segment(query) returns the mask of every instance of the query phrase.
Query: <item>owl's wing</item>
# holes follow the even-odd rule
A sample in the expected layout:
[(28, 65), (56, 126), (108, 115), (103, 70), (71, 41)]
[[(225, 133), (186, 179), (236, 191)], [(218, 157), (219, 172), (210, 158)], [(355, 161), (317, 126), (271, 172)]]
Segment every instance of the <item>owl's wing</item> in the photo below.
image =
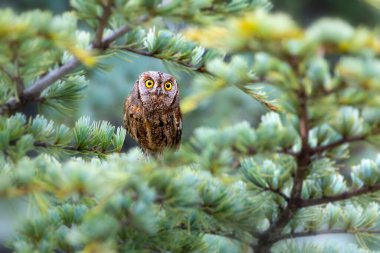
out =
[(142, 113), (140, 108), (139, 107), (139, 106), (132, 102), (133, 99), (130, 95), (126, 100), (124, 106), (124, 115), (123, 122), (124, 120), (124, 125), (126, 129), (133, 139), (137, 141), (137, 131), (139, 126), (141, 122), (138, 122), (142, 120), (141, 113)]
[(174, 114), (174, 119), (176, 130), (175, 138), (174, 143), (176, 148), (179, 148), (180, 143), (182, 134), (182, 116), (181, 112), (180, 107), (177, 107)]

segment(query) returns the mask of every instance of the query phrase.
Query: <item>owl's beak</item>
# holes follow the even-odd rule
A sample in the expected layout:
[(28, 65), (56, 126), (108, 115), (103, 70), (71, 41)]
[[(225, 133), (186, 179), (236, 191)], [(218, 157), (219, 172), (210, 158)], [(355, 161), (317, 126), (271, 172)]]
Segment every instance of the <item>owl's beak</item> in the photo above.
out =
[(161, 88), (157, 88), (156, 90), (156, 94), (158, 97), (161, 93)]

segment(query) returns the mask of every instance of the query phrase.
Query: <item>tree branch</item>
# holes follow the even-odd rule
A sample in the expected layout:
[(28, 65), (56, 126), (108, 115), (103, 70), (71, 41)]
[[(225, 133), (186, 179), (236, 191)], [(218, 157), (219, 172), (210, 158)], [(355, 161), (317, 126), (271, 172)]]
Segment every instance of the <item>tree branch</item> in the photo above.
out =
[(283, 229), (288, 223), (300, 207), (300, 197), (304, 180), (307, 175), (307, 168), (311, 161), (311, 151), (308, 140), (309, 128), (308, 101), (308, 97), (303, 87), (298, 91), (299, 101), (299, 109), (298, 114), (300, 121), (301, 149), (296, 157), (297, 165), (297, 169), (294, 176), (294, 184), (289, 198), (288, 205), (282, 209), (277, 220), (271, 224), (268, 230), (259, 236), (257, 245), (250, 245), (254, 248), (255, 252), (262, 253), (269, 253), (274, 242), (271, 241), (272, 238), (281, 233)]
[[(169, 57), (165, 57), (158, 53), (154, 52), (149, 52), (145, 50), (138, 49), (125, 46), (118, 46), (116, 47), (112, 47), (113, 49), (117, 49), (126, 51), (141, 55), (158, 59), (163, 60), (167, 60), (200, 73), (215, 77), (215, 74), (210, 73), (206, 68), (205, 64), (195, 65), (190, 64), (186, 61), (182, 61), (177, 59), (170, 59)], [(260, 95), (245, 87), (245, 84), (249, 83), (250, 84), (255, 84), (261, 81), (257, 78), (254, 78), (250, 80), (245, 80), (240, 83), (235, 83), (234, 85), (244, 92), (252, 97), (263, 105), (267, 108), (272, 111), (278, 111), (279, 109), (277, 106), (268, 101)], [(287, 152), (291, 154), (291, 151)]]
[[(250, 242), (246, 240), (242, 240), (242, 238), (237, 234), (233, 231), (224, 231), (216, 229), (201, 229), (193, 226), (188, 226), (182, 223), (178, 225), (172, 228), (182, 230), (189, 231), (202, 234), (209, 234), (223, 237), (240, 242), (242, 242), (248, 245), (250, 244)], [(164, 230), (160, 231), (163, 232)]]
[(22, 79), (19, 74), (18, 54), (18, 50), (17, 52), (19, 46), (18, 43), (11, 43), (12, 55), (12, 61), (15, 66), (15, 73), (12, 77), (12, 82), (13, 80), (16, 86), (17, 96), (18, 97), (19, 97), (23, 96), (24, 84)]
[(76, 59), (72, 59), (65, 64), (50, 72), (36, 81), (33, 85), (28, 88), (24, 90), (23, 95), (18, 99), (12, 98), (4, 104), (0, 106), (0, 115), (11, 114), (29, 102), (37, 99), (43, 90), (61, 78), (68, 73), (75, 69), (81, 63)]
[(349, 199), (353, 197), (359, 196), (361, 195), (373, 193), (377, 191), (380, 191), (380, 184), (376, 185), (370, 186), (365, 186), (359, 189), (349, 192), (345, 192), (338, 195), (331, 196), (327, 196), (322, 198), (316, 199), (312, 199), (302, 200), (300, 204), (300, 207), (306, 207), (318, 205), (323, 204), (328, 204), (326, 203), (341, 201)]
[[(114, 49), (119, 49), (123, 50), (137, 54), (144, 56), (145, 56), (162, 60), (167, 60), (162, 56), (143, 50), (136, 49), (128, 47), (123, 46), (121, 47), (110, 47)], [(207, 71), (204, 65), (199, 66), (195, 66), (184, 62), (178, 61), (172, 61), (187, 68), (189, 68), (197, 72), (198, 72), (211, 75), (213, 75)]]
[(380, 230), (355, 230), (339, 229), (335, 229), (333, 230), (329, 230), (313, 231), (297, 232), (286, 234), (276, 236), (278, 237), (274, 237), (270, 240), (273, 244), (274, 243), (281, 240), (294, 238), (303, 237), (315, 236), (325, 234), (352, 234), (363, 233), (376, 234), (380, 234)]
[(268, 187), (267, 188), (263, 188), (262, 191), (272, 192), (273, 193), (278, 195), (283, 198), (286, 202), (289, 202), (290, 200), (290, 198), (278, 189), (275, 189), (277, 190)]
[(109, 0), (106, 5), (102, 5), (103, 10), (103, 14), (99, 21), (99, 24), (96, 30), (96, 32), (94, 40), (92, 44), (94, 48), (101, 48), (104, 30), (111, 15), (112, 14), (111, 9), (114, 4), (114, 2), (113, 0)]
[(366, 136), (362, 135), (364, 136), (360, 136), (346, 137), (340, 140), (327, 144), (328, 145), (319, 146), (311, 150), (311, 153), (314, 154), (321, 153), (328, 150), (335, 148), (346, 143), (354, 142), (359, 141), (365, 140)]
[(11, 73), (4, 68), (5, 67), (0, 65), (0, 71), (4, 73), (8, 78), (9, 79), (12, 81), (13, 79), (13, 77)]
[[(240, 154), (244, 154), (252, 156), (260, 153), (259, 151), (252, 147), (249, 147), (246, 152), (241, 151), (235, 146), (233, 146), (232, 149), (233, 152)], [(294, 152), (288, 149), (276, 149), (272, 150), (268, 149), (270, 150), (266, 150), (264, 151), (270, 152), (274, 152), (279, 154), (288, 155), (295, 157), (297, 156), (297, 153)]]
[[(9, 101), (2, 105), (0, 105), (0, 115), (9, 114), (13, 113), (20, 108), (31, 101), (33, 101), (39, 97), (42, 91), (55, 82), (78, 67), (80, 64), (80, 60), (73, 58), (63, 65), (55, 69), (43, 76), (23, 92), (23, 96), (17, 100), (16, 98), (11, 98)], [(127, 24), (117, 29), (110, 35), (102, 40), (99, 47), (91, 46), (91, 48), (95, 48), (104, 49), (109, 47), (110, 43), (117, 39), (129, 31), (132, 28)], [(139, 22), (143, 22), (148, 19), (145, 15), (138, 20)]]
[(12, 62), (15, 66), (14, 71), (15, 73), (13, 74), (7, 70), (6, 69), (4, 66), (0, 66), (0, 70), (6, 75), (11, 82), (15, 82), (14, 83), (16, 87), (16, 94), (19, 99), (22, 95), (24, 90), (24, 84), (22, 79), (19, 75), (19, 71), (18, 58), (18, 52), (17, 54), (18, 47), (18, 43), (11, 43), (12, 57)]
[(79, 152), (91, 153), (95, 155), (100, 156), (105, 155), (111, 153), (111, 152), (96, 150), (98, 149), (92, 149), (86, 148), (88, 149), (82, 149), (84, 148), (79, 149), (73, 146), (64, 146), (51, 144), (43, 142), (36, 141), (34, 144), (35, 147), (50, 148), (56, 148), (68, 151), (69, 152), (76, 152), (81, 153)]

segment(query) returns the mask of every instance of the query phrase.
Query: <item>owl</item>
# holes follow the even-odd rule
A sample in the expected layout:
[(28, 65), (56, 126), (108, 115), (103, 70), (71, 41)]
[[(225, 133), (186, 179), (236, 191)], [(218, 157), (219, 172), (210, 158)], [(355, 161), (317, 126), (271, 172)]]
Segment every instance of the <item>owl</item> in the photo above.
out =
[(166, 149), (177, 149), (180, 143), (182, 131), (182, 117), (179, 102), (179, 89), (175, 78), (168, 74), (157, 71), (149, 71), (141, 74), (135, 83), (128, 97), (126, 98), (124, 106), (124, 125), (130, 135), (138, 144), (146, 154), (155, 155), (160, 153)]

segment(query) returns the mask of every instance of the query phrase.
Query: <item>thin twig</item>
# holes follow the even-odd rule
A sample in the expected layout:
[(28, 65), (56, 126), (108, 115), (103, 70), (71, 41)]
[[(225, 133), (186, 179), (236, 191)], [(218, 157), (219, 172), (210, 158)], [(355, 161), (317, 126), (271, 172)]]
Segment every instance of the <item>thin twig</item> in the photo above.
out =
[(8, 78), (9, 79), (12, 81), (13, 79), (13, 75), (8, 71), (3, 67), (5, 66), (0, 65), (0, 71), (4, 73)]
[(279, 235), (270, 239), (271, 242), (274, 243), (281, 240), (293, 238), (305, 237), (321, 235), (326, 234), (354, 234), (361, 233), (376, 234), (380, 234), (380, 230), (355, 230), (339, 229), (336, 229), (332, 230), (328, 230), (314, 231), (296, 232), (287, 234)]
[[(224, 231), (216, 229), (206, 229), (204, 230), (193, 226), (188, 226), (182, 223), (178, 225), (172, 228), (175, 229), (184, 230), (186, 231), (198, 233), (203, 234), (208, 234), (220, 236), (228, 238), (235, 241), (242, 242), (248, 245), (251, 243), (249, 242), (244, 240), (240, 237), (233, 231)], [(166, 232), (166, 230), (162, 230), (159, 232)]]
[(369, 186), (365, 186), (359, 189), (354, 190), (349, 192), (345, 192), (337, 195), (331, 196), (327, 196), (322, 198), (316, 199), (312, 199), (302, 200), (300, 204), (300, 207), (306, 207), (330, 203), (330, 202), (334, 202), (346, 200), (351, 198), (354, 197), (366, 194), (374, 193), (375, 192), (380, 191), (380, 184), (376, 184), (378, 185)]
[[(246, 151), (242, 151), (238, 148), (235, 146), (233, 146), (232, 149), (232, 151), (236, 153), (249, 155), (251, 156), (255, 155), (259, 153), (258, 150), (252, 147), (249, 147)], [(288, 155), (296, 157), (297, 155), (297, 153), (292, 151), (288, 149), (276, 149), (274, 150), (268, 150), (268, 152), (274, 152), (279, 154)]]
[(111, 10), (112, 6), (114, 5), (114, 1), (113, 0), (109, 0), (107, 4), (102, 6), (103, 8), (103, 14), (99, 20), (99, 24), (96, 30), (95, 36), (94, 40), (92, 44), (94, 48), (101, 48), (104, 30), (112, 13)]
[[(106, 37), (102, 40), (102, 44), (108, 48), (109, 48), (111, 43), (131, 30), (132, 28), (130, 25), (126, 24), (117, 29), (111, 34), (107, 37)], [(136, 20), (136, 23), (141, 23), (146, 22), (149, 18), (149, 17), (145, 15), (140, 17)]]
[(328, 145), (319, 146), (311, 150), (311, 153), (314, 154), (321, 153), (325, 151), (330, 150), (344, 144), (352, 142), (360, 141), (365, 140), (366, 136), (362, 136), (364, 135), (360, 136), (356, 136), (343, 138), (337, 141), (327, 144)]
[(278, 189), (274, 189), (267, 187), (268, 188), (263, 188), (262, 190), (267, 192), (271, 192), (278, 195), (283, 198), (286, 202), (289, 202), (290, 200), (290, 198)]
[(65, 150), (71, 152), (85, 152), (92, 153), (96, 155), (105, 155), (109, 153), (111, 153), (110, 152), (98, 150), (98, 149), (89, 148), (85, 149), (81, 148), (80, 149), (76, 147), (72, 146), (65, 146), (50, 144), (49, 143), (36, 141), (34, 144), (35, 147), (50, 148), (56, 148)]
[(13, 56), (12, 57), (12, 61), (15, 66), (15, 73), (12, 77), (12, 81), (14, 81), (16, 86), (17, 96), (19, 98), (23, 96), (23, 92), (25, 87), (22, 79), (19, 74), (18, 54), (18, 51), (17, 51), (19, 47), (18, 43), (11, 43), (11, 47)]
[(17, 52), (13, 51), (16, 50), (14, 45), (13, 47), (12, 45), (13, 55), (12, 60), (16, 66), (15, 68), (16, 70), (16, 74), (14, 75), (7, 70), (6, 70), (4, 66), (0, 66), (0, 71), (2, 71), (8, 78), (12, 83), (13, 81), (16, 87), (16, 93), (18, 98), (20, 98), (22, 96), (24, 88), (24, 84), (22, 79), (19, 75), (19, 68), (17, 64)]
[[(60, 148), (70, 151), (79, 151), (78, 149), (72, 146), (62, 146), (51, 144), (45, 142), (35, 141), (33, 145), (36, 147), (49, 148), (53, 147)], [(89, 151), (88, 149), (87, 151)]]
[[(117, 49), (118, 49), (130, 52), (144, 56), (145, 56), (162, 60), (166, 60), (163, 56), (153, 53), (146, 51), (124, 46), (120, 47), (112, 47), (110, 48)], [(181, 61), (173, 61), (176, 63), (185, 67), (201, 73), (212, 75), (212, 74), (208, 72), (203, 64), (199, 66), (195, 66)]]

